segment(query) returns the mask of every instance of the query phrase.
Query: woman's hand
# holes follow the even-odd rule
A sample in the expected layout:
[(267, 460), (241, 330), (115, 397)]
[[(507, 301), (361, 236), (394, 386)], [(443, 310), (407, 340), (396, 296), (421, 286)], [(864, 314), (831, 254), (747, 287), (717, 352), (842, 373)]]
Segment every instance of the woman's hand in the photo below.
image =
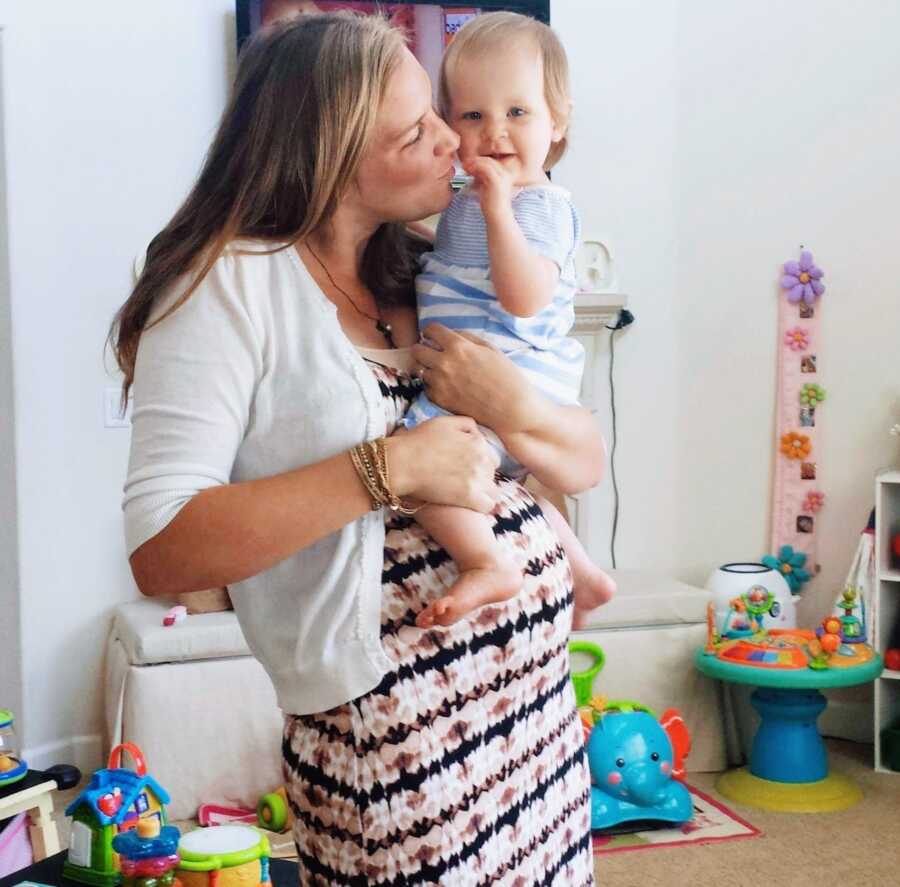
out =
[(430, 324), (423, 331), (423, 336), (438, 347), (419, 344), (413, 346), (413, 356), (417, 363), (429, 398), (444, 409), (458, 416), (470, 416), (479, 424), (489, 428), (499, 435), (527, 432), (535, 414), (537, 393), (513, 362), (490, 343), (471, 333), (453, 331), (439, 324)]
[(386, 439), (386, 453), (393, 491), (399, 496), (429, 503), (460, 506), (484, 513), (489, 512), (495, 504), (497, 493), (494, 474), (498, 461), (495, 451), (488, 445), (473, 419), (463, 416), (441, 416), (427, 421), (411, 430), (399, 430)]
[(506, 451), (533, 474), (546, 487), (571, 496), (596, 486), (602, 478), (606, 452), (603, 436), (594, 416), (584, 406), (555, 404), (536, 390), (508, 357), (488, 343), (469, 333), (458, 333), (438, 324), (430, 324), (422, 333), (442, 350), (419, 344), (413, 347), (413, 356), (424, 371), (425, 390), (434, 403), (455, 414), (470, 416), (479, 424), (492, 429), (501, 439)]

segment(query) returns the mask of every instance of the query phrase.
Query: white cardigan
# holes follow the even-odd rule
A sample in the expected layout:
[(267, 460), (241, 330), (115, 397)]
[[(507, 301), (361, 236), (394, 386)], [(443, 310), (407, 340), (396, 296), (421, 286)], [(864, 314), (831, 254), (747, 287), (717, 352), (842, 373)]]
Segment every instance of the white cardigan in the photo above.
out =
[[(273, 246), (239, 240), (226, 251), (185, 304), (141, 336), (136, 363), (130, 459), (123, 504), (128, 555), (162, 530), (197, 492), (218, 485), (275, 475), (324, 459), (385, 433), (385, 416), (377, 380), (341, 329), (334, 304), (323, 295), (292, 246), (268, 256), (259, 252)], [(248, 645), (270, 675), (283, 711), (296, 714), (321, 712), (371, 690), (391, 666), (380, 644), (380, 612), (384, 533), (383, 512), (372, 511), (260, 574), (228, 587)], [(163, 299), (154, 318), (185, 289), (182, 283)]]

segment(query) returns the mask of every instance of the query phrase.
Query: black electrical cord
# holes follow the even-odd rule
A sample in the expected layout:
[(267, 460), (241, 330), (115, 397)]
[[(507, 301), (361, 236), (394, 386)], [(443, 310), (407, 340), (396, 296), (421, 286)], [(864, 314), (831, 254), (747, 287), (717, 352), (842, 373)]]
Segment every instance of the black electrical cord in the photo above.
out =
[(615, 334), (634, 322), (634, 315), (627, 309), (622, 308), (615, 326), (606, 326), (611, 331), (610, 340), (609, 381), (612, 424), (612, 439), (610, 453), (610, 470), (613, 488), (614, 504), (610, 547), (611, 561), (613, 569), (617, 567), (615, 550), (619, 513), (619, 503), (620, 499), (615, 464), (615, 458), (617, 443), (617, 420), (614, 379)]
[(610, 456), (610, 469), (613, 487), (614, 505), (610, 547), (612, 568), (616, 569), (616, 559), (615, 548), (619, 511), (619, 495), (615, 464), (615, 459), (617, 440), (616, 407), (613, 370), (614, 366), (614, 344), (617, 330), (612, 328), (610, 339), (609, 377), (612, 424), (612, 438)]

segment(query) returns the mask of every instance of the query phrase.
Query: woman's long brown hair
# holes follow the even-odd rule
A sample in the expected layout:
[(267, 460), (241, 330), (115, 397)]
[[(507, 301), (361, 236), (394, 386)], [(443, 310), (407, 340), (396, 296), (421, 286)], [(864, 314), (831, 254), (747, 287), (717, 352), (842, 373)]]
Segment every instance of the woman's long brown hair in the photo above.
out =
[[(162, 321), (188, 299), (232, 239), (246, 237), (279, 244), (271, 252), (287, 248), (328, 223), (347, 189), (352, 185), (389, 76), (398, 61), (404, 38), (379, 17), (341, 14), (305, 15), (261, 30), (243, 47), (232, 95), (194, 187), (166, 227), (150, 241), (143, 270), (133, 290), (112, 321), (108, 337), (123, 375), (123, 406), (133, 381), (138, 346), (143, 330)], [(363, 255), (360, 277), (382, 304), (412, 303), (415, 256), (424, 246), (398, 223), (384, 223), (373, 235)], [(195, 272), (185, 291), (165, 313), (148, 324), (154, 305), (180, 278)]]

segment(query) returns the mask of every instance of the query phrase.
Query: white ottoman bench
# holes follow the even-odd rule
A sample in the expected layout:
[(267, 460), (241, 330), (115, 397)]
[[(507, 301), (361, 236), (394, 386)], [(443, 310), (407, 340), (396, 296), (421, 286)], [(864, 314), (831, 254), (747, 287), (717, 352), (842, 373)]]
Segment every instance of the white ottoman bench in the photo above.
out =
[(280, 757), (282, 718), (270, 680), (258, 662), (251, 656), (233, 611), (193, 615), (167, 628), (161, 623), (171, 603), (143, 598), (117, 607), (107, 645), (105, 668), (105, 720), (110, 746), (123, 742), (135, 742), (145, 754), (148, 771), (172, 797), (168, 810), (171, 819), (193, 818), (201, 802), (254, 808), (261, 795), (281, 785)]
[[(706, 640), (706, 610), (712, 594), (673, 579), (643, 571), (617, 570), (611, 572), (618, 585), (617, 594), (609, 604), (594, 611), (585, 630), (573, 632), (573, 639), (594, 641), (605, 651), (605, 665), (595, 681), (595, 692), (609, 699), (629, 699), (648, 705), (658, 715), (671, 706), (680, 709), (692, 738), (692, 749), (687, 761), (687, 770), (702, 772), (723, 770), (727, 763), (719, 689), (716, 682), (700, 674), (693, 666), (694, 653)], [(572, 667), (578, 671), (588, 665), (575, 659)]]

